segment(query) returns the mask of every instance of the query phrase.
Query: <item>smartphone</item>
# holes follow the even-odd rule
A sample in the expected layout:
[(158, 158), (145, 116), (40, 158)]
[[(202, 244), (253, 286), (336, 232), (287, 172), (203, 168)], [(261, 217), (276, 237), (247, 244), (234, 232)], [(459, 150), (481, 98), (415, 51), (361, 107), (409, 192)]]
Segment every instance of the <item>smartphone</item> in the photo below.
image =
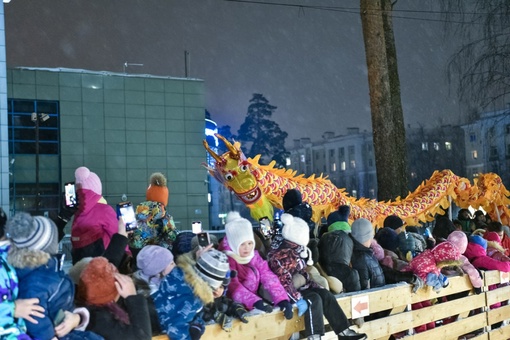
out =
[(261, 233), (266, 237), (270, 236), (271, 234), (271, 223), (268, 217), (264, 217), (259, 220), (259, 225)]
[(202, 232), (197, 234), (198, 242), (199, 246), (204, 247), (208, 246), (210, 244), (210, 240), (209, 233), (205, 232)]
[(196, 234), (202, 233), (202, 222), (200, 221), (193, 221), (192, 224), (192, 231), (195, 235)]
[(56, 316), (55, 317), (53, 321), (54, 327), (58, 326), (59, 324), (63, 322), (65, 318), (65, 314), (64, 310), (60, 309), (59, 309)]
[(119, 218), (122, 218), (124, 222), (126, 227), (126, 231), (130, 231), (134, 230), (138, 228), (138, 226), (135, 214), (134, 208), (131, 202), (127, 201), (129, 202), (122, 202), (117, 205), (117, 209)]
[(69, 183), (65, 183), (64, 189), (65, 195), (65, 205), (68, 207), (76, 207), (77, 205), (77, 198), (75, 184), (74, 182), (67, 182)]

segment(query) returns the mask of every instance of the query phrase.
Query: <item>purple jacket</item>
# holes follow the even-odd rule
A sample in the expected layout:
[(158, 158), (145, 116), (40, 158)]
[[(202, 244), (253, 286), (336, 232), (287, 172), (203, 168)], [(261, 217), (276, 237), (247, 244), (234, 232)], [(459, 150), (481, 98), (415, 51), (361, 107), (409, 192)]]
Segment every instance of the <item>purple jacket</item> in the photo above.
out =
[[(255, 249), (254, 256), (248, 264), (240, 264), (233, 258), (228, 256), (229, 265), (231, 270), (237, 270), (237, 276), (231, 279), (227, 292), (227, 296), (237, 302), (244, 304), (248, 310), (252, 310), (255, 303), (263, 298), (257, 294), (260, 283), (270, 295), (275, 305), (284, 300), (289, 300), (286, 292), (276, 275), (269, 269), (268, 264), (259, 254)], [(231, 251), (227, 241), (226, 235), (218, 246), (219, 250), (223, 251), (227, 250)]]
[(71, 239), (73, 248), (82, 248), (102, 238), (104, 244), (104, 248), (106, 249), (112, 237), (118, 230), (118, 222), (116, 213), (112, 207), (105, 203), (99, 202), (103, 197), (88, 189), (78, 189), (79, 205), (78, 210), (75, 215), (71, 231)]

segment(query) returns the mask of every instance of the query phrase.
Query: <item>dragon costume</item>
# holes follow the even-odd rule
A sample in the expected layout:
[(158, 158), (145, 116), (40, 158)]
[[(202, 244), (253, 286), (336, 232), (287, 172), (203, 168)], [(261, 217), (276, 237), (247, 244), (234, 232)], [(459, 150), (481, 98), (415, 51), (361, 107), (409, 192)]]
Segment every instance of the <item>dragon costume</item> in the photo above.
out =
[(500, 177), (493, 173), (481, 174), (472, 185), (468, 179), (456, 175), (450, 170), (435, 171), (433, 175), (405, 198), (398, 197), (394, 201), (382, 202), (372, 199), (363, 198), (357, 199), (348, 195), (345, 189), (336, 187), (331, 181), (322, 175), (306, 177), (302, 174), (296, 176), (295, 170), (274, 168), (274, 161), (267, 165), (259, 165), (260, 154), (253, 158), (246, 158), (241, 149), (239, 142), (231, 143), (220, 134), (215, 135), (225, 143), (228, 150), (221, 156), (215, 153), (204, 139), (204, 147), (215, 161), (214, 166), (205, 165), (210, 174), (235, 194), (250, 210), (251, 216), (257, 220), (266, 216), (273, 218), (273, 206), (282, 210), (282, 199), (288, 189), (296, 188), (302, 193), (303, 201), (309, 203), (313, 209), (313, 220), (318, 224), (322, 217), (326, 217), (340, 205), (351, 205), (351, 219), (366, 218), (376, 226), (382, 226), (385, 216), (396, 215), (403, 219), (407, 225), (415, 225), (433, 220), (436, 214), (443, 214), (452, 202), (463, 209), (472, 206), (476, 208), (481, 207), (495, 220), (500, 219), (506, 226), (510, 222), (509, 199), (510, 192), (506, 189)]

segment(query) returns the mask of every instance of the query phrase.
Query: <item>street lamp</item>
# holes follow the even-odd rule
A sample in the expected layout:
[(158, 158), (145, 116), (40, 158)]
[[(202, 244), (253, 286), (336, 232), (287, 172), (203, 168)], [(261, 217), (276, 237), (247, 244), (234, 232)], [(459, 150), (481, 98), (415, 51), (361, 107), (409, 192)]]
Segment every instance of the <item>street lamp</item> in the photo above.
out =
[(36, 211), (35, 212), (37, 216), (39, 213), (40, 198), (39, 181), (39, 127), (40, 121), (44, 122), (49, 119), (49, 115), (44, 113), (37, 114), (36, 112), (32, 112), (31, 119), (35, 125), (35, 161), (36, 181), (35, 185), (36, 195), (35, 203), (36, 207), (35, 206)]

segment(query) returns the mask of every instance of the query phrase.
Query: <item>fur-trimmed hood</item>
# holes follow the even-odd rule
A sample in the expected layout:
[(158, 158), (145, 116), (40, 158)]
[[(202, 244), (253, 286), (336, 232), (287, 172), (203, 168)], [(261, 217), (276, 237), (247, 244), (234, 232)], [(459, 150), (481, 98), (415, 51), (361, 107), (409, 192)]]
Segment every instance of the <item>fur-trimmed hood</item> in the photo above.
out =
[(184, 276), (185, 281), (190, 285), (194, 293), (204, 304), (208, 304), (213, 302), (214, 298), (212, 290), (208, 283), (202, 279), (198, 273), (195, 268), (196, 263), (189, 252), (178, 257), (176, 261), (177, 266), (183, 270)]
[(30, 268), (36, 268), (43, 265), (46, 265), (51, 258), (50, 254), (40, 250), (35, 250), (24, 248), (19, 248), (12, 244), (8, 253), (8, 262), (14, 267), (19, 269)]

